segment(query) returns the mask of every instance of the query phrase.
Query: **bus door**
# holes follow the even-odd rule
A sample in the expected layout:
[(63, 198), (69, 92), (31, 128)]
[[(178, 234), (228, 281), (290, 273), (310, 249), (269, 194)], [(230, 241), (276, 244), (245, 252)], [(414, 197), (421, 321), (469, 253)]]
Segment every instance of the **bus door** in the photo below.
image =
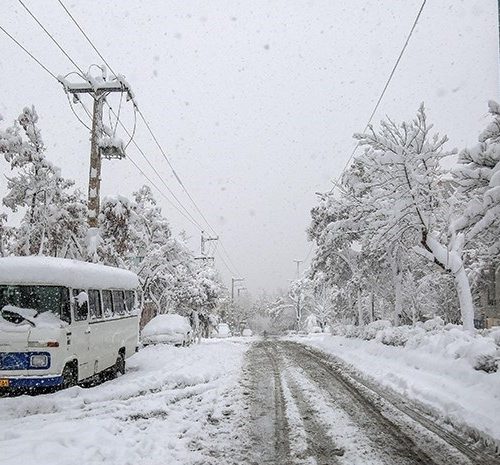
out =
[(70, 351), (76, 356), (78, 363), (79, 380), (87, 378), (93, 375), (93, 367), (90, 361), (90, 343), (91, 327), (89, 324), (89, 301), (87, 291), (79, 289), (73, 289), (73, 322), (70, 327), (71, 335), (71, 342)]

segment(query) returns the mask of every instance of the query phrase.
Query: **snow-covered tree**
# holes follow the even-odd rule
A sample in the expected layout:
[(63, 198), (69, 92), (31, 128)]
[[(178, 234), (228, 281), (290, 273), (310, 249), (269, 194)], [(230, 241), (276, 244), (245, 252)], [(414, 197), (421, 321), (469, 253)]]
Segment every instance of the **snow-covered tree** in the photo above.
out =
[(323, 285), (313, 293), (311, 311), (314, 316), (315, 316), (317, 323), (321, 328), (323, 330), (329, 324), (335, 316), (334, 295), (334, 291), (325, 285)]
[[(451, 216), (456, 204), (448, 174), (442, 167), (442, 159), (452, 153), (445, 150), (446, 138), (432, 133), (422, 104), (414, 120), (397, 125), (389, 119), (382, 122), (379, 132), (370, 127), (368, 133), (354, 135), (363, 151), (354, 161), (343, 177), (339, 190), (321, 196), (319, 205), (312, 210), (312, 221), (308, 233), (317, 246), (309, 277), (317, 282), (318, 276), (332, 288), (334, 301), (346, 307), (354, 316), (356, 307), (358, 324), (376, 317), (392, 318), (395, 324), (408, 317), (405, 307), (405, 286), (416, 285), (426, 274), (447, 273), (453, 278), (461, 310), (461, 318), (465, 329), (472, 330), (474, 310), (471, 288), (464, 261), (464, 235), (460, 230), (448, 235)], [(387, 314), (387, 308), (392, 308), (392, 315)]]
[(81, 242), (85, 234), (85, 225), (84, 220), (86, 208), (79, 191), (69, 192), (75, 182), (62, 178), (59, 169), (47, 160), (45, 154), (45, 146), (38, 125), (38, 117), (35, 108), (25, 108), (12, 127), (0, 132), (0, 151), (10, 166), (13, 175), (7, 176), (7, 194), (3, 199), (3, 204), (14, 212), (23, 211), (24, 213), (19, 226), (12, 229), (12, 240), (10, 252), (19, 255), (31, 255), (38, 254), (60, 256), (81, 257)]
[(451, 229), (452, 234), (464, 233), (466, 238), (465, 243), (470, 246), (474, 242), (482, 244), (489, 258), (500, 255), (500, 105), (495, 102), (489, 101), (489, 110), (493, 120), (479, 136), (479, 143), (474, 147), (460, 152), (457, 167), (453, 170), (454, 178), (459, 187), (458, 191), (462, 196), (465, 206), (458, 217), (453, 223)]
[(104, 197), (101, 206), (101, 211), (99, 215), (99, 236), (98, 255), (104, 264), (121, 267), (127, 267), (127, 264), (137, 256), (138, 235), (135, 226), (136, 219), (135, 206), (130, 200), (122, 196)]
[(397, 242), (407, 250), (412, 249), (428, 259), (453, 276), (459, 300), (463, 325), (465, 330), (473, 330), (474, 308), (470, 285), (463, 259), (463, 235), (459, 233), (442, 237), (448, 226), (444, 221), (449, 217), (449, 206), (446, 191), (448, 187), (440, 160), (452, 153), (443, 150), (448, 138), (431, 133), (432, 125), (428, 124), (423, 104), (413, 121), (398, 126), (390, 120), (382, 122), (380, 132), (375, 132), (372, 127), (367, 134), (354, 135), (365, 151), (358, 159), (369, 174), (369, 182), (361, 180), (359, 194), (368, 208), (365, 219), (378, 231), (373, 237), (373, 241)]

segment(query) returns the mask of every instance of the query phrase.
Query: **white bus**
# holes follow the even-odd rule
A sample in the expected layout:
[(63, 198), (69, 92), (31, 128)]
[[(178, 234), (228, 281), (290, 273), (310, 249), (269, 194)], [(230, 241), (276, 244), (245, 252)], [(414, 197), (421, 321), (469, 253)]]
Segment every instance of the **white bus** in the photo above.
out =
[(0, 391), (44, 387), (66, 387), (106, 374), (114, 375), (125, 371), (125, 359), (133, 354), (138, 348), (138, 329), (139, 311), (136, 294), (139, 284), (136, 274), (122, 269), (67, 259), (44, 257), (0, 257)]

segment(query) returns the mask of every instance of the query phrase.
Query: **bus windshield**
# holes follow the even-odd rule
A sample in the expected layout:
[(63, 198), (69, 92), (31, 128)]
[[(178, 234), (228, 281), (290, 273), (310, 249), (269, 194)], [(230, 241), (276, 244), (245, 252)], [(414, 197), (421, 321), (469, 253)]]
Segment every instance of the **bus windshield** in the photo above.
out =
[(61, 319), (65, 321), (69, 322), (69, 294), (67, 289), (63, 287), (55, 286), (21, 285), (0, 285), (0, 313), (5, 306), (12, 306), (25, 309), (30, 309), (35, 310), (38, 314), (46, 312), (51, 312)]

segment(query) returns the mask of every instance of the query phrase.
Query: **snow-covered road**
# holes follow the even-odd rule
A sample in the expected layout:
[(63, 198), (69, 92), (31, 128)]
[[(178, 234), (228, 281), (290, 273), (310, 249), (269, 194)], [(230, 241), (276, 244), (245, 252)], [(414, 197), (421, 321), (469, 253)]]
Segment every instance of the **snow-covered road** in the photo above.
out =
[(336, 358), (295, 342), (272, 339), (235, 339), (209, 341), (187, 348), (157, 346), (144, 349), (130, 359), (128, 372), (124, 376), (96, 387), (85, 389), (78, 387), (52, 394), (0, 399), (0, 464), (47, 465), (79, 464), (188, 465), (248, 465), (253, 464), (308, 465), (398, 465), (423, 464), (427, 465), (498, 464), (497, 458), (435, 422), (416, 407), (393, 393), (389, 394), (380, 387), (364, 384)]
[(443, 427), (418, 410), (416, 406), (392, 393), (385, 392), (379, 387), (360, 383), (352, 374), (344, 370), (345, 365), (328, 355), (295, 342), (271, 340), (255, 343), (247, 354), (250, 378), (249, 385), (254, 401), (251, 410), (252, 416), (255, 463), (326, 465), (338, 464), (361, 465), (406, 465), (415, 464), (436, 465), (485, 464), (492, 465), (500, 463), (497, 458), (449, 429)]

